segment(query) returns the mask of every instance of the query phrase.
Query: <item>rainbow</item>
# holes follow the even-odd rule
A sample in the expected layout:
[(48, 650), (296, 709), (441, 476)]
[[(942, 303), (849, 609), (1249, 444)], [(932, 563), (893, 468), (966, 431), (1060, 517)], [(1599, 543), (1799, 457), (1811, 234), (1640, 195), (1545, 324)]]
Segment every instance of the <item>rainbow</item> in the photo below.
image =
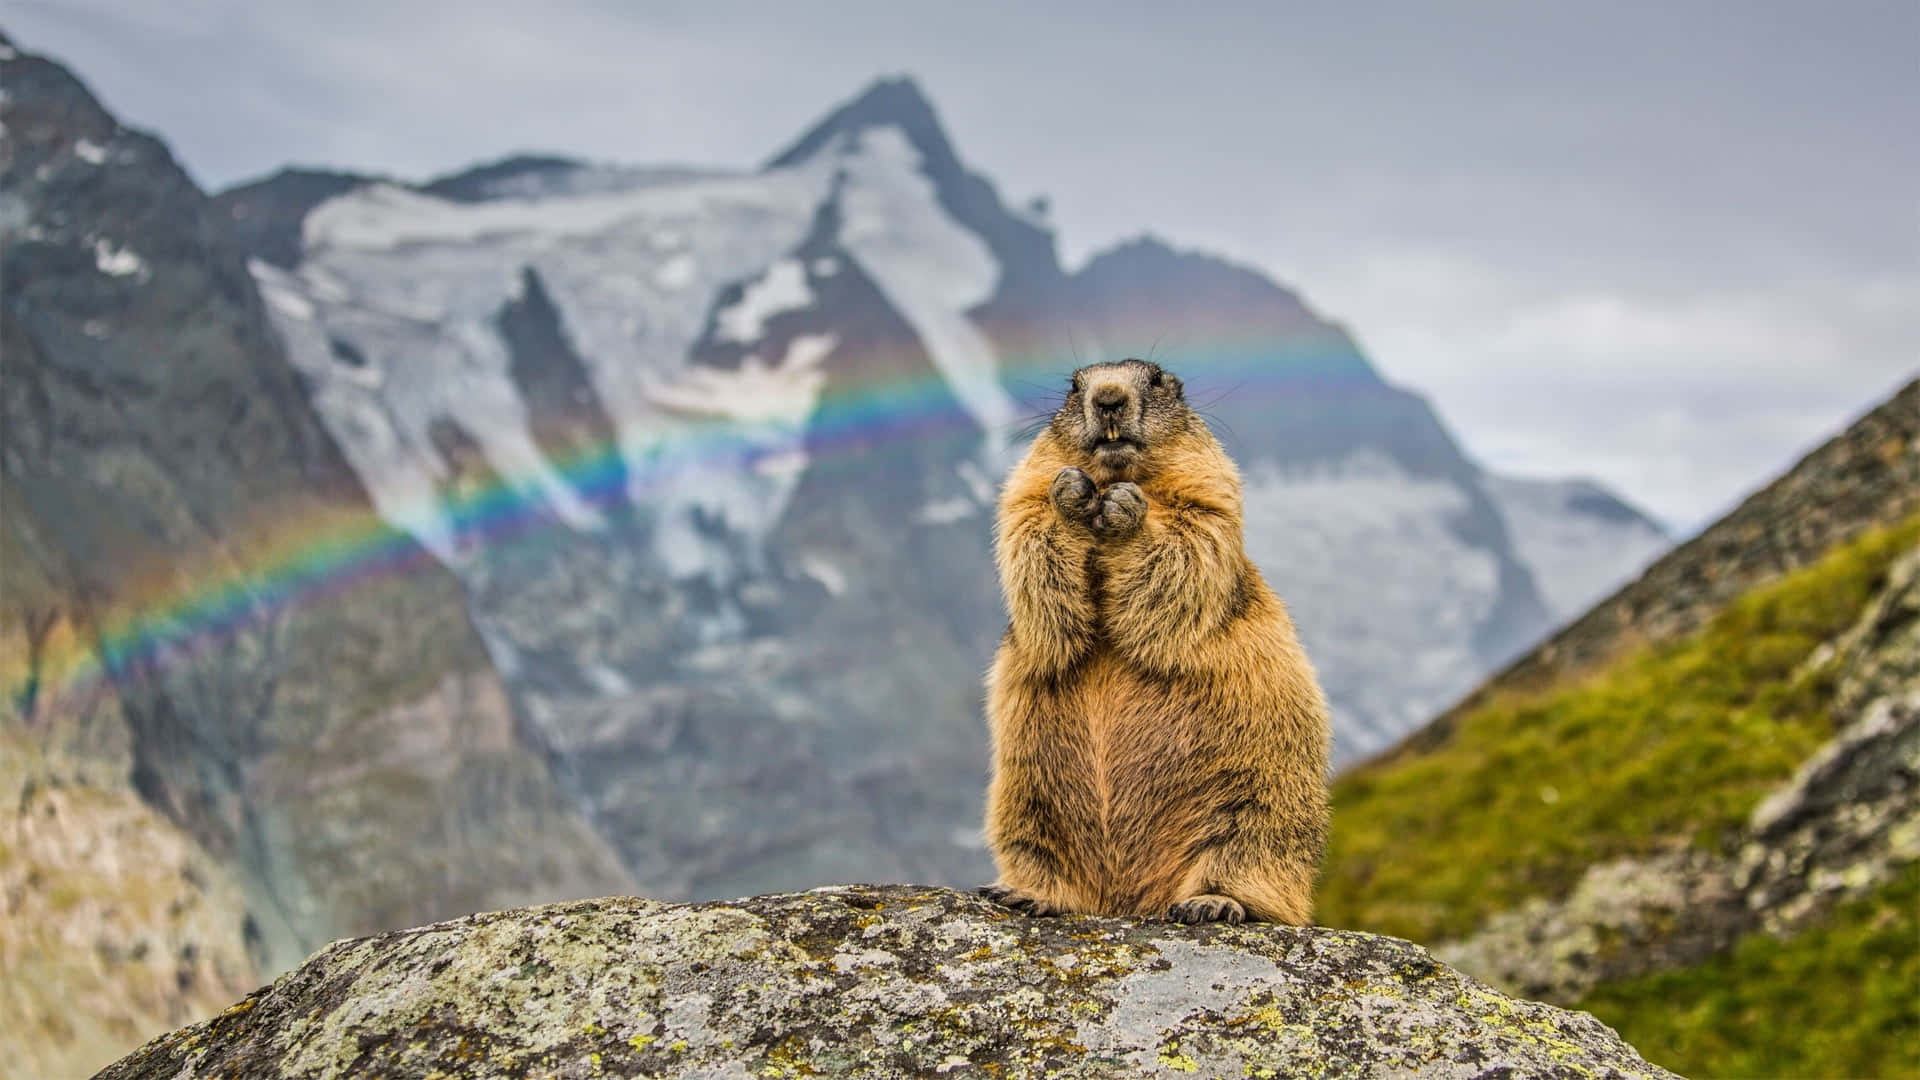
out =
[[(0, 682), (18, 712), (34, 716), (90, 707), (117, 679), (204, 652), (282, 611), (385, 579), (426, 570), (435, 560), (415, 539), (376, 515), (368, 504), (309, 499), (313, 506), (294, 519), (240, 532), (224, 566), (189, 571), (187, 556), (176, 552), (101, 607), (83, 627), (72, 618), (36, 643), (12, 625), (0, 637)], [(977, 434), (973, 420), (958, 407), (944, 381), (916, 357), (917, 374), (855, 381), (829, 378), (807, 426), (806, 449), (813, 462), (895, 452), (903, 444)], [(1332, 382), (1378, 383), (1346, 338), (1337, 335), (1282, 346), (1271, 339), (1215, 341), (1204, 348), (1180, 347), (1171, 358), (1197, 400), (1229, 392), (1236, 400), (1310, 394)], [(731, 420), (697, 423), (670, 442), (651, 447), (637, 468), (611, 440), (600, 440), (552, 463), (562, 479), (597, 507), (618, 507), (631, 493), (641, 507), (683, 468), (751, 468), (757, 452)], [(447, 520), (463, 545), (487, 544), (558, 524), (539, 493), (498, 477), (427, 509)], [(1069, 349), (1033, 347), (1009, 352), (1007, 381), (1044, 417), (1034, 384), (1062, 388), (1075, 362)]]

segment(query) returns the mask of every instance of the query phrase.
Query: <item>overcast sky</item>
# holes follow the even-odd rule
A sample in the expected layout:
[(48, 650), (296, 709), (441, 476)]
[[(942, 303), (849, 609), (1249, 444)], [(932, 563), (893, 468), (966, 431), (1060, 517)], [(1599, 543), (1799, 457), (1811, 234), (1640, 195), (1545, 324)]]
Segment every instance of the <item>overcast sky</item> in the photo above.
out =
[(1684, 529), (1707, 521), (1920, 369), (1920, 2), (1767, 4), (1048, 4), (1044, 13), (977, 3), (722, 4), (547, 0), (410, 3), (399, 0), (0, 0), (0, 24), (21, 46), (68, 61), (125, 121), (160, 132), (201, 183), (214, 188), (294, 162), (423, 177), (523, 148), (608, 160), (755, 166), (877, 74), (913, 73), (935, 102), (962, 156), (1014, 202), (1049, 195), (1068, 263), (1142, 230), (1261, 267), (1352, 330), (1388, 379), (1427, 393), (1472, 454), (1493, 468), (1534, 475), (1591, 475)]

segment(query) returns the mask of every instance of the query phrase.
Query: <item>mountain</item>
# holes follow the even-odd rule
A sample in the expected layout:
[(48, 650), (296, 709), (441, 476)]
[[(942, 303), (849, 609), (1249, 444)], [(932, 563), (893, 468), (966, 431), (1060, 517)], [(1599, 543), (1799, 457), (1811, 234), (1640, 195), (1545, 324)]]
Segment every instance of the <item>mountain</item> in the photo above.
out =
[(1920, 382), (1913, 383), (1515, 663), (1426, 728), (1340, 777), (1320, 917), (1334, 924), (1434, 941), (1441, 957), (1512, 991), (1595, 1012), (1660, 1064), (1691, 1075), (1910, 1075), (1920, 962), (1915, 899), (1920, 896)]
[(0, 42), (0, 507), (0, 667), (9, 696), (0, 732), (8, 842), (0, 847), (7, 913), (0, 951), (7, 958), (11, 1068), (63, 1073), (178, 1019), (181, 1008), (218, 999), (337, 936), (560, 892), (630, 888), (625, 872), (551, 778), (546, 749), (529, 739), (468, 617), (458, 582), (403, 534), (380, 527), (355, 474), (317, 418), (225, 225), (156, 139), (121, 127), (66, 70)]
[[(1142, 238), (1065, 271), (1043, 222), (1004, 206), (989, 181), (967, 169), (913, 82), (885, 79), (831, 114), (756, 174), (702, 175), (592, 166), (562, 158), (516, 157), (414, 188), (372, 178), (286, 172), (217, 197), (257, 256), (256, 271), (317, 403), (388, 518), (450, 561), (452, 536), (435, 501), (449, 469), (429, 427), (454, 423), (526, 513), (585, 535), (607, 526), (555, 473), (567, 463), (538, 442), (526, 416), (597, 412), (597, 444), (631, 474), (624, 499), (647, 518), (655, 579), (705, 580), (714, 597), (682, 634), (702, 642), (776, 638), (725, 593), (743, 586), (796, 603), (796, 577), (844, 583), (843, 553), (859, 549), (868, 579), (887, 579), (902, 548), (939, 553), (931, 580), (910, 560), (898, 570), (940, 606), (976, 601), (947, 620), (966, 654), (925, 687), (945, 702), (966, 699), (998, 621), (980, 556), (991, 489), (1009, 458), (1016, 427), (1051, 407), (1049, 391), (1075, 359), (1166, 349), (1248, 475), (1249, 546), (1294, 608), (1336, 707), (1342, 760), (1385, 745), (1666, 546), (1659, 528), (1603, 491), (1542, 496), (1526, 483), (1497, 481), (1469, 461), (1422, 398), (1383, 382), (1345, 332), (1254, 271)], [(537, 290), (577, 362), (569, 399), (542, 398), (534, 368), (507, 363), (500, 313)], [(794, 504), (839, 515), (836, 500), (851, 493), (897, 506), (870, 521), (878, 536), (791, 548), (800, 534), (783, 527)], [(870, 628), (916, 617), (891, 604), (856, 617)], [(797, 471), (743, 485), (738, 463)], [(890, 544), (887, 519), (915, 518), (914, 540)], [(909, 444), (916, 463), (876, 459)], [(540, 646), (579, 659), (581, 644)], [(493, 613), (523, 610), (504, 596)], [(286, 251), (298, 223), (298, 259)]]
[[(1653, 530), (1621, 530), (1612, 497), (1519, 505), (1463, 454), (1422, 398), (1384, 382), (1345, 333), (1256, 272), (1142, 239), (1067, 271), (1042, 219), (1004, 206), (991, 183), (962, 164), (923, 95), (906, 79), (878, 82), (754, 172), (628, 167), (522, 155), (420, 184), (319, 170), (287, 170), (208, 199), (153, 137), (122, 128), (60, 65), (0, 43), (0, 403), (5, 415), (0, 652), (7, 745), (21, 747), (5, 813), (56, 817), (33, 844), (0, 850), (0, 881), (70, 880), (75, 897), (138, 890), (158, 910), (198, 913), (165, 931), (82, 904), (41, 920), (50, 935), (0, 941), (44, 976), (19, 981), (38, 1047), (81, 1053), (58, 1004), (143, 976), (153, 995), (102, 1010), (113, 1039), (176, 1021), (183, 1004), (281, 968), (325, 940), (509, 903), (623, 891), (690, 899), (873, 878), (971, 884), (991, 872), (977, 833), (985, 774), (980, 677), (1003, 623), (988, 549), (996, 482), (1075, 356), (1164, 350), (1246, 468), (1249, 546), (1292, 607), (1334, 699), (1347, 757), (1385, 745), (1549, 627), (1559, 603), (1624, 576), (1664, 541)], [(77, 859), (77, 844), (117, 830), (166, 855), (145, 868)], [(1540, 584), (1551, 560), (1579, 564), (1584, 587)], [(103, 966), (54, 941), (87, 940)]]
[(1485, 473), (1482, 485), (1499, 508), (1520, 559), (1529, 567), (1556, 625), (1571, 620), (1622, 582), (1622, 566), (1636, 568), (1670, 546), (1671, 536), (1663, 525), (1593, 482), (1579, 479), (1553, 480)]

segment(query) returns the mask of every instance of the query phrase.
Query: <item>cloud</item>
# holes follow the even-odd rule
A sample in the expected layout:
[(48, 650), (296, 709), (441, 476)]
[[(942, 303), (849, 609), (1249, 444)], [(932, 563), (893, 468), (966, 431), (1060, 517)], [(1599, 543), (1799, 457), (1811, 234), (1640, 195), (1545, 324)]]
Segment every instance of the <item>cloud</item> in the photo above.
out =
[(1920, 4), (1607, 4), (1287, 6), (1251, 2), (1118, 9), (1107, 3), (908, 5), (852, 0), (800, 13), (788, 5), (482, 0), (460, 5), (364, 0), (308, 5), (219, 0), (13, 0), (6, 24), (22, 45), (67, 59), (129, 122), (159, 130), (201, 182), (217, 187), (294, 161), (421, 177), (520, 150), (550, 150), (606, 160), (753, 166), (875, 75), (908, 70), (923, 80), (964, 157), (1014, 201), (1047, 192), (1069, 262), (1144, 229), (1272, 271), (1355, 331), (1389, 376), (1430, 394), (1471, 451), (1498, 467), (1539, 474), (1593, 473), (1668, 518), (1692, 524), (1725, 506), (1920, 367), (1915, 278), (1920, 149), (1903, 105), (1920, 97), (1920, 70), (1911, 62)]
[(1683, 529), (1702, 525), (1920, 370), (1920, 272), (1674, 293), (1595, 288), (1526, 276), (1442, 253), (1400, 251), (1299, 270), (1311, 301), (1347, 320), (1386, 377), (1428, 393), (1476, 457), (1495, 469), (1530, 475), (1593, 475)]

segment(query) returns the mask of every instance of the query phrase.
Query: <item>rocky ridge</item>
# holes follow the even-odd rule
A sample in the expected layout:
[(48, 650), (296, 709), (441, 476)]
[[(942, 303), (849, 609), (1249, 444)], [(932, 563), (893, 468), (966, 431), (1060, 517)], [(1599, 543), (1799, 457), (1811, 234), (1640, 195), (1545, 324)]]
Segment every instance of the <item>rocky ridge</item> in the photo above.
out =
[[(288, 606), (274, 573), (315, 538), (373, 518), (366, 494), (304, 397), (238, 249), (161, 141), (120, 125), (67, 69), (0, 40), (0, 667), (7, 694), (0, 722), (7, 767), (0, 826), (8, 984), (90, 987), (74, 999), (100, 1003), (81, 1028), (48, 1011), (4, 1028), (9, 1061), (34, 1060), (35, 1047), (108, 1055), (187, 1004), (295, 962), (327, 939), (493, 906), (627, 888), (628, 878), (554, 783), (542, 749), (521, 726), (451, 578), (401, 535), (388, 534), (391, 573), (365, 573)], [(201, 624), (194, 603), (219, 598), (217, 632)]]
[(901, 886), (848, 886), (720, 903), (677, 905), (621, 897), (500, 912), (335, 944), (210, 1020), (158, 1038), (101, 1074), (103, 1080), (137, 1080), (216, 1075), (244, 1078), (374, 1075), (778, 1077), (815, 1075), (1204, 1076), (1668, 1077), (1590, 1016), (1507, 997), (1436, 962), (1423, 948), (1395, 939), (1321, 928), (1199, 926), (1088, 917), (1026, 919), (968, 894)]

